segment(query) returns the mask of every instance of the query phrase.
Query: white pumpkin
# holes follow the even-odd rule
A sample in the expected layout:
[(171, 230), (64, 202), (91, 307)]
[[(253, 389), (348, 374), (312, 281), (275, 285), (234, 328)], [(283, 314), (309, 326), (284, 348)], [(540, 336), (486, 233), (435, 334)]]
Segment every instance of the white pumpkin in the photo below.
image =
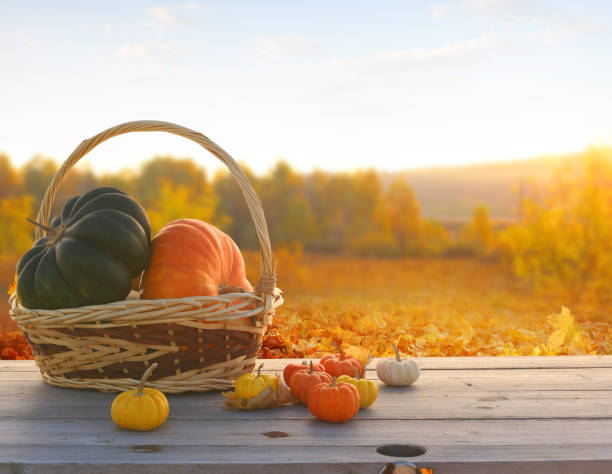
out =
[(414, 383), (418, 378), (420, 374), (420, 370), (417, 361), (411, 358), (401, 359), (396, 345), (392, 343), (393, 348), (395, 352), (396, 359), (382, 359), (377, 363), (376, 370), (378, 378), (387, 385), (396, 386), (408, 386)]

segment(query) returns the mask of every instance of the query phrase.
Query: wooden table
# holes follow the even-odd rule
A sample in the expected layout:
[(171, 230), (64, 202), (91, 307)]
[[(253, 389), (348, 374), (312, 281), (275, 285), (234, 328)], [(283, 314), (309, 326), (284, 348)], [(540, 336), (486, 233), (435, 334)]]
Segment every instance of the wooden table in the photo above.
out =
[[(432, 468), (434, 473), (553, 474), (612, 473), (612, 356), (465, 358), (421, 358), (422, 376), (414, 386), (406, 389), (381, 386), (378, 401), (348, 423), (336, 425), (315, 420), (304, 406), (297, 405), (256, 412), (236, 412), (223, 409), (223, 398), (219, 393), (170, 395), (170, 418), (154, 432), (127, 432), (115, 426), (108, 414), (114, 394), (51, 387), (42, 381), (32, 361), (0, 361), (0, 474), (11, 473), (159, 473), (170, 474), (221, 472), (242, 473), (314, 472), (323, 473), (419, 473), (422, 467)], [(407, 445), (404, 452), (412, 453), (411, 444), (425, 448), (426, 453), (413, 458), (379, 455), (377, 448), (389, 444)], [(285, 367), (286, 361), (265, 361), (268, 372)], [(368, 367), (368, 378), (375, 378), (375, 361)]]

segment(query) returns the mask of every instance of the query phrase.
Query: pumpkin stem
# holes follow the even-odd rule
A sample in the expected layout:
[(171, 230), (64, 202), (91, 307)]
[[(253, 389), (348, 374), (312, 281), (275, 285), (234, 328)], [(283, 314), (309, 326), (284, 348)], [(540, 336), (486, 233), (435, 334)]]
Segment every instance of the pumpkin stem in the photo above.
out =
[(257, 371), (257, 376), (255, 377), (260, 377), (261, 375), (261, 370), (264, 364), (262, 363), (261, 363), (258, 368)]
[(401, 359), (399, 351), (397, 347), (393, 341), (392, 343), (391, 343), (394, 350), (395, 351), (396, 359), (397, 362), (401, 362)]
[(44, 225), (33, 220), (28, 218), (26, 218), (27, 221), (33, 224), (38, 227), (42, 228), (46, 233), (50, 240), (50, 245), (54, 244), (62, 235), (64, 230), (63, 226), (56, 228)]
[(311, 359), (309, 366), (309, 374), (312, 375), (313, 373), (313, 363)]
[(342, 361), (345, 357), (345, 355), (341, 347), (334, 341), (331, 342), (331, 344), (339, 351)]
[(337, 377), (333, 377), (332, 380), (332, 384), (331, 382), (330, 387), (336, 387), (336, 381)]
[(157, 363), (153, 363), (146, 369), (141, 378), (140, 381), (137, 391), (136, 396), (142, 396), (143, 394), (144, 385), (152, 372), (157, 366), (158, 365)]
[(357, 367), (354, 367), (354, 371), (355, 377), (356, 380), (360, 380), (359, 373), (359, 371)]

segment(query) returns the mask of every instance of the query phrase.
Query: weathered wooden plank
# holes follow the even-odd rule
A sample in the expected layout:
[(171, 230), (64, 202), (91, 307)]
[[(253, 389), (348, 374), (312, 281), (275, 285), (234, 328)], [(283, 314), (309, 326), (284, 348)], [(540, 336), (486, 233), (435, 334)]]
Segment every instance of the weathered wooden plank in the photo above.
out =
[[(591, 367), (612, 368), (612, 355), (600, 355), (596, 356), (586, 355), (584, 356), (527, 356), (505, 357), (441, 357), (437, 358), (433, 357), (417, 358), (420, 366), (423, 370), (454, 370), (477, 369), (481, 370), (494, 369), (540, 369), (563, 368), (584, 368)], [(371, 365), (375, 366), (375, 360)]]
[[(478, 391), (494, 391), (499, 390), (512, 392), (531, 391), (607, 391), (612, 390), (612, 369), (564, 369), (560, 372), (552, 371), (533, 373), (536, 371), (485, 371), (481, 373), (470, 371), (461, 372), (453, 371), (451, 375), (441, 371), (433, 373), (424, 373), (416, 383), (410, 387), (389, 387), (374, 377), (369, 378), (377, 383), (380, 389), (402, 392), (406, 392), (426, 390), (444, 390), (446, 394), (463, 393), (474, 393)], [(40, 377), (21, 377), (14, 374), (8, 377), (3, 377), (0, 373), (0, 399), (11, 396), (16, 392), (26, 395), (31, 392), (38, 396), (53, 395), (57, 393), (65, 397), (67, 393), (94, 393), (89, 391), (61, 388), (59, 392), (41, 392), (43, 387), (57, 388), (45, 384)]]
[[(441, 446), (540, 446), (594, 446), (607, 447), (609, 456), (612, 460), (612, 439), (601, 436), (612, 432), (612, 418), (579, 420), (572, 420), (570, 430), (566, 419), (490, 420), (429, 420), (425, 423), (420, 420), (354, 419), (342, 424), (327, 423), (313, 418), (308, 420), (284, 420), (275, 418), (273, 412), (269, 412), (270, 418), (263, 424), (260, 419), (244, 420), (179, 420), (172, 418), (152, 432), (139, 432), (124, 430), (114, 425), (109, 416), (104, 420), (85, 419), (77, 420), (46, 420), (44, 424), (37, 420), (22, 420), (18, 423), (5, 419), (0, 421), (0, 446), (36, 446), (40, 445), (71, 446), (78, 450), (81, 446), (98, 445), (129, 446), (136, 445), (240, 447), (244, 446), (290, 448), (305, 446), (375, 447), (387, 444), (407, 443), (423, 446), (430, 454)], [(265, 435), (271, 432), (284, 435)]]
[[(612, 368), (612, 355), (585, 355), (583, 356), (527, 356), (505, 357), (432, 357), (416, 358), (422, 370), (455, 370), (478, 369), (486, 370), (491, 369), (540, 369), (573, 367), (574, 368)], [(37, 371), (34, 361), (10, 361), (0, 360), (0, 372), (12, 370), (20, 371), (25, 370)], [(289, 363), (300, 363), (303, 359), (263, 359), (259, 361), (265, 363), (264, 367), (268, 370), (281, 370)], [(377, 357), (368, 366), (368, 370), (375, 371)]]
[[(378, 399), (372, 407), (362, 410), (358, 416), (364, 419), (409, 419), (413, 420), (531, 418), (571, 418), (612, 417), (612, 391), (542, 391), (468, 390), (452, 393), (441, 391), (432, 392), (431, 388), (424, 384), (404, 389), (380, 386)], [(0, 421), (4, 418), (76, 419), (85, 418), (106, 419), (114, 395), (90, 391), (72, 390), (46, 386), (43, 382), (38, 382), (36, 387), (29, 391), (20, 390), (21, 382), (12, 391), (4, 384), (0, 397)], [(223, 398), (219, 393), (168, 395), (173, 418), (182, 419), (216, 420), (225, 419), (257, 419), (266, 420), (270, 418), (270, 412), (264, 411), (250, 413), (229, 411), (223, 408)], [(277, 408), (273, 416), (282, 419), (311, 419), (309, 412), (299, 405)]]
[(301, 447), (289, 450), (273, 448), (265, 450), (248, 447), (235, 448), (191, 446), (170, 446), (137, 444), (132, 446), (85, 446), (78, 448), (48, 446), (8, 447), (0, 446), (0, 474), (84, 474), (140, 474), (144, 473), (151, 474), (214, 474), (220, 473), (241, 474), (247, 472), (256, 474), (273, 473), (310, 473), (331, 474), (342, 473), (369, 474), (378, 472), (391, 461), (383, 456), (375, 454), (360, 455), (356, 448)]
[(68, 446), (0, 446), (0, 474), (37, 474), (80, 473), (105, 474), (110, 473), (129, 474), (154, 473), (193, 474), (223, 472), (241, 474), (247, 472), (255, 474), (264, 473), (378, 473), (386, 466), (395, 462), (410, 462), (419, 467), (432, 467), (435, 474), (527, 474), (609, 474), (612, 470), (609, 448), (596, 445), (575, 445), (576, 452), (569, 454), (568, 446), (530, 446), (526, 445), (506, 446), (435, 446), (426, 454), (417, 458), (398, 458), (379, 455), (374, 449), (366, 449), (362, 446), (349, 447), (302, 446), (289, 449), (277, 447), (266, 449), (245, 446), (238, 449), (234, 447), (172, 446), (138, 444), (130, 446), (80, 446), (78, 450)]
[[(452, 371), (450, 376), (446, 371), (424, 372), (421, 378), (414, 386), (407, 388), (396, 388), (379, 385), (380, 396), (373, 408), (363, 411), (360, 416), (373, 419), (383, 415), (388, 419), (525, 418), (533, 417), (548, 418), (564, 417), (577, 418), (611, 416), (612, 406), (608, 401), (611, 397), (612, 378), (610, 369), (527, 369), (521, 370)], [(49, 418), (49, 419), (91, 417), (97, 407), (109, 406), (114, 396), (97, 392), (57, 388), (47, 385), (36, 375), (33, 380), (15, 380), (9, 383), (4, 380), (0, 384), (0, 417)], [(222, 410), (222, 396), (216, 393), (170, 396), (174, 416), (186, 418), (211, 419), (234, 418), (242, 415)], [(309, 419), (309, 413), (302, 411), (292, 411), (288, 407), (280, 412), (282, 417)], [(263, 411), (253, 415), (266, 419), (268, 415)], [(108, 414), (103, 410), (98, 416), (104, 418)], [(20, 378), (18, 374), (12, 373), (11, 377)]]
[[(0, 474), (81, 474), (85, 471), (89, 474), (113, 473), (120, 474), (166, 474), (170, 470), (176, 474), (216, 474), (220, 472), (228, 474), (243, 474), (247, 472), (255, 474), (278, 473), (296, 474), (301, 473), (330, 474), (336, 473), (367, 474), (385, 473), (402, 474), (416, 474), (415, 469), (403, 464), (396, 469), (390, 468), (391, 464), (347, 462), (332, 464), (313, 463), (309, 464), (296, 463), (255, 465), (225, 464), (196, 465), (192, 464), (142, 464), (137, 466), (130, 464), (105, 464), (101, 465), (65, 463), (61, 464), (48, 464), (0, 466)], [(609, 464), (605, 462), (586, 460), (588, 461), (534, 462), (521, 462), (485, 463), (481, 465), (472, 463), (435, 464), (436, 474), (490, 474), (494, 472), (498, 474), (534, 473), (541, 474), (610, 474)]]
[[(420, 378), (413, 387), (425, 386), (437, 390), (444, 390), (449, 393), (460, 391), (481, 389), (486, 390), (577, 390), (581, 391), (598, 390), (612, 390), (612, 369), (602, 368), (571, 368), (567, 369), (526, 369), (518, 370), (500, 369), (480, 370), (476, 369), (423, 371)], [(26, 381), (35, 382), (42, 380), (38, 372), (11, 372), (0, 372), (0, 399), (4, 393), (3, 390), (14, 390), (19, 386), (18, 382)], [(368, 372), (366, 377), (373, 380), (377, 380), (376, 373)], [(27, 385), (23, 385), (23, 390), (27, 390)], [(273, 371), (263, 371), (267, 373), (273, 373)], [(2, 387), (9, 387), (9, 381), (11, 389)]]
[[(361, 411), (353, 421), (338, 426), (314, 420), (303, 406), (290, 406), (262, 412), (235, 412), (222, 409), (223, 398), (217, 393), (170, 396), (171, 412), (168, 422), (152, 433), (134, 433), (115, 428), (108, 414), (114, 394), (55, 388), (42, 383), (33, 362), (0, 362), (0, 472), (47, 473), (65, 472), (122, 473), (245, 472), (378, 472), (388, 463), (400, 459), (384, 457), (375, 451), (381, 443), (416, 443), (429, 449), (422, 457), (406, 458), (423, 467), (433, 467), (436, 474), (463, 473), (606, 473), (612, 472), (612, 406), (612, 371), (608, 365), (610, 357), (564, 357), (556, 358), (476, 358), (471, 360), (425, 359), (423, 375), (414, 387), (403, 389), (381, 386), (379, 399), (373, 408)], [(266, 363), (270, 372), (281, 368), (289, 361)], [(261, 433), (269, 431), (287, 432), (287, 437), (269, 437)], [(543, 367), (539, 359), (559, 359), (546, 361), (549, 367)], [(473, 370), (474, 359), (482, 366)]]

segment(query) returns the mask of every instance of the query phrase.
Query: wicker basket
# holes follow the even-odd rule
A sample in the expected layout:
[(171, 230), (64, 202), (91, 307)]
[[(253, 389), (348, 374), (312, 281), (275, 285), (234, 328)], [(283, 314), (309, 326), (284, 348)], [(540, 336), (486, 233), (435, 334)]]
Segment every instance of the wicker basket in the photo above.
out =
[[(282, 298), (280, 291), (275, 287), (275, 271), (266, 222), (261, 203), (242, 169), (225, 151), (202, 134), (168, 122), (152, 121), (134, 121), (113, 127), (81, 143), (60, 168), (47, 189), (38, 214), (38, 222), (47, 225), (55, 195), (67, 171), (94, 147), (112, 137), (130, 132), (163, 131), (184, 137), (199, 144), (218, 158), (227, 166), (239, 185), (255, 225), (261, 251), (260, 279), (255, 291), (228, 293), (213, 297), (202, 296), (171, 299), (148, 300), (130, 299), (107, 304), (54, 310), (36, 310), (23, 307), (14, 294), (11, 300), (10, 315), (24, 333), (30, 344), (37, 364), (45, 381), (57, 386), (108, 391), (120, 391), (134, 388), (147, 366), (156, 361), (158, 366), (147, 385), (168, 393), (178, 393), (186, 391), (204, 391), (229, 388), (236, 377), (253, 369), (265, 330)], [(36, 240), (44, 232), (36, 228)]]

